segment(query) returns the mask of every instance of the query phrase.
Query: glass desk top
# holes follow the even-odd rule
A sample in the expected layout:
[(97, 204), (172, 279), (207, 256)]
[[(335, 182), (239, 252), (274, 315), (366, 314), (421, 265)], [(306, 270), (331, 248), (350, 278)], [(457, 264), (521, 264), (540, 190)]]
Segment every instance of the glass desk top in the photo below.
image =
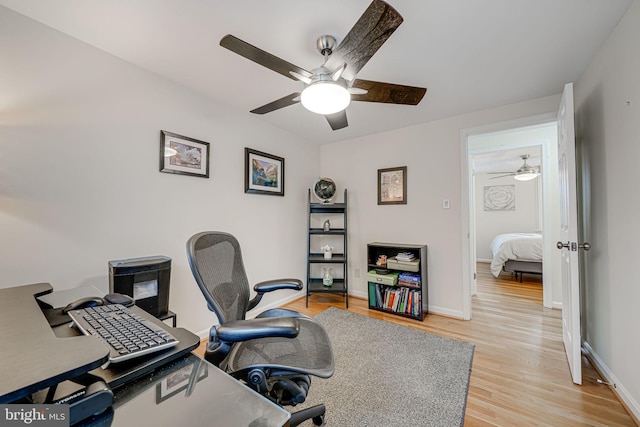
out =
[(192, 354), (161, 368), (154, 373), (122, 386), (114, 390), (115, 401), (112, 423), (112, 427), (149, 426), (196, 426), (200, 425), (219, 426), (243, 426), (260, 427), (285, 426), (291, 415), (279, 406), (265, 398), (211, 364)]

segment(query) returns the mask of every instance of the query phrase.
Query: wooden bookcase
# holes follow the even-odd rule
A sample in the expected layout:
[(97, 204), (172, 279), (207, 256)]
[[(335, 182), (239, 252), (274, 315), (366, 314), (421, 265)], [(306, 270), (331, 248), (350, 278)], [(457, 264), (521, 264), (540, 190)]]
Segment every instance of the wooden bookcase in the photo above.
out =
[[(367, 245), (367, 264), (368, 296), (369, 308), (371, 309), (419, 320), (423, 320), (428, 311), (428, 286), (427, 245), (418, 245), (374, 242)], [(413, 262), (394, 261), (397, 254), (406, 252), (411, 254), (416, 258)], [(379, 265), (375, 263), (382, 257), (386, 257), (387, 261), (386, 265)]]

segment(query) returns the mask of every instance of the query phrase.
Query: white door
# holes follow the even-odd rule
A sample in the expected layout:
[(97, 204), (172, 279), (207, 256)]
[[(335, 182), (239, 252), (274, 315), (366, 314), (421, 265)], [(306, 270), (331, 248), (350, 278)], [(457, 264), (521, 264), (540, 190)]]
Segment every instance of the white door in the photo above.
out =
[(573, 92), (573, 83), (568, 83), (564, 89), (557, 118), (558, 128), (558, 150), (560, 189), (560, 241), (557, 246), (561, 250), (562, 294), (562, 311), (563, 339), (572, 377), (574, 383), (582, 384), (581, 367), (580, 304), (580, 283), (578, 259), (578, 240), (576, 174), (575, 141)]

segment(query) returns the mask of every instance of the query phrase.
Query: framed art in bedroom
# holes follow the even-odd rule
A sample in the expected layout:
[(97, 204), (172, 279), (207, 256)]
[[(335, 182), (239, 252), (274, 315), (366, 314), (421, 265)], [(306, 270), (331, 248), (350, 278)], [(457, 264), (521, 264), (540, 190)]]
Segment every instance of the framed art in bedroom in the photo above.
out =
[(399, 167), (381, 169), (378, 170), (378, 205), (407, 204), (407, 166)]
[(210, 144), (206, 142), (162, 130), (161, 132), (160, 153), (160, 172), (209, 178), (209, 172)]
[(245, 148), (245, 193), (273, 195), (280, 196), (284, 196), (284, 182), (285, 159), (281, 157), (248, 148)]
[(492, 186), (484, 186), (484, 211), (515, 211), (516, 207), (515, 202), (515, 197), (516, 185), (496, 185)]

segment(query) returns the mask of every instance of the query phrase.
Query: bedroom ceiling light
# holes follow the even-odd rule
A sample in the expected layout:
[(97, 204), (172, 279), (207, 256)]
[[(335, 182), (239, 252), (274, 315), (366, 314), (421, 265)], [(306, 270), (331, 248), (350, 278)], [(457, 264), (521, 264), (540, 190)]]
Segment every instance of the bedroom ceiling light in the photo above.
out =
[(534, 170), (530, 171), (518, 172), (514, 175), (514, 179), (521, 181), (528, 181), (536, 178), (539, 174)]
[(528, 181), (536, 178), (539, 174), (536, 169), (532, 167), (527, 164), (527, 159), (529, 158), (529, 154), (522, 156), (524, 163), (516, 172), (513, 178), (520, 181)]

